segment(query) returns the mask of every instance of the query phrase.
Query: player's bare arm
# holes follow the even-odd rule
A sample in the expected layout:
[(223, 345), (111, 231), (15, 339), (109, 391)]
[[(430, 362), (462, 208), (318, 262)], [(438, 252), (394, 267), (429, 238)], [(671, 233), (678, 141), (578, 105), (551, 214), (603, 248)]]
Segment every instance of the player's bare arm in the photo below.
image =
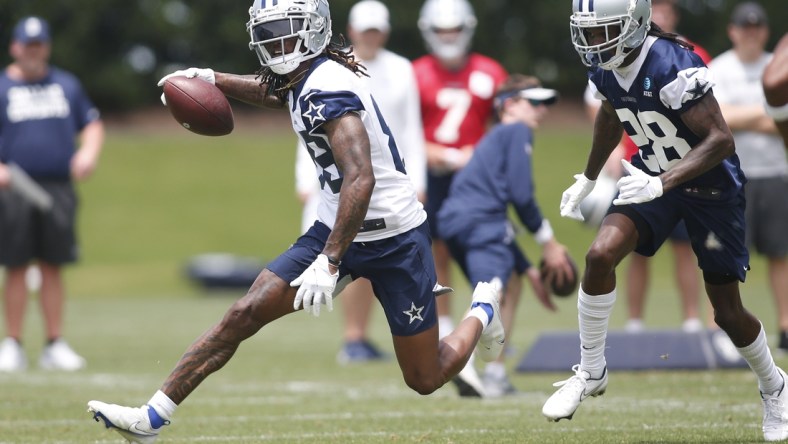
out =
[(267, 85), (260, 82), (259, 76), (253, 75), (241, 75), (215, 72), (216, 86), (227, 96), (251, 105), (260, 107), (267, 106), (264, 100), (267, 94)]
[(623, 127), (613, 107), (606, 101), (604, 100), (595, 120), (594, 133), (591, 152), (590, 152), (587, 165), (584, 173), (587, 178), (595, 180), (605, 164), (608, 158), (621, 140), (623, 132)]
[(763, 86), (767, 101), (771, 106), (778, 107), (788, 104), (788, 34), (785, 34), (780, 40), (775, 48), (773, 58), (764, 71), (763, 78)]
[(660, 175), (663, 185), (663, 190), (669, 190), (708, 171), (735, 153), (733, 137), (723, 117), (718, 104), (712, 93), (707, 93), (697, 104), (681, 115), (682, 121), (697, 135), (704, 139), (691, 149), (688, 154), (669, 171)]
[(371, 164), (369, 140), (363, 123), (358, 115), (354, 113), (349, 113), (339, 118), (326, 122), (324, 125), (337, 167), (342, 174), (343, 178), (335, 224), (333, 229), (327, 240), (323, 253), (331, 258), (340, 259), (356, 236), (364, 220), (375, 183)]

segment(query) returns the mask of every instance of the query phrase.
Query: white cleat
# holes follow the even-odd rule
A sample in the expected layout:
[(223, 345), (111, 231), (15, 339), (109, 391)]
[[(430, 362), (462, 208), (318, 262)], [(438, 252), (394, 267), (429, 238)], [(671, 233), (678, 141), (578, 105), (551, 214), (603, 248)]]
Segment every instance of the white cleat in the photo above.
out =
[(507, 375), (495, 375), (485, 372), (482, 377), (485, 392), (488, 398), (500, 398), (500, 397), (516, 395), (518, 393), (516, 388), (511, 383)]
[(505, 334), (500, 312), (500, 297), (502, 285), (496, 277), (491, 283), (479, 282), (474, 290), (471, 308), (480, 307), (489, 315), (489, 322), (482, 332), (476, 347), (476, 353), (480, 359), (486, 362), (491, 362), (498, 358), (503, 350), (505, 343)]
[(82, 369), (86, 366), (86, 362), (84, 358), (79, 355), (69, 346), (67, 342), (61, 339), (57, 339), (49, 345), (45, 347), (41, 354), (39, 361), (39, 365), (42, 369), (49, 370), (74, 371)]
[(24, 371), (27, 367), (27, 359), (24, 350), (16, 339), (8, 337), (3, 340), (0, 344), (0, 372), (19, 372)]
[(452, 380), (458, 390), (459, 395), (462, 397), (474, 397), (485, 398), (487, 395), (484, 385), (474, 365), (474, 356), (472, 353), (471, 357), (464, 367)]
[(575, 375), (566, 380), (554, 383), (553, 385), (561, 388), (552, 395), (545, 403), (542, 410), (543, 415), (550, 421), (558, 421), (565, 418), (571, 420), (580, 403), (589, 396), (594, 397), (603, 395), (605, 393), (608, 381), (608, 375), (607, 368), (604, 369), (602, 376), (598, 379), (591, 379), (590, 374), (586, 371), (580, 369), (578, 364), (572, 367)]
[(778, 369), (780, 374), (783, 378), (784, 382), (780, 390), (772, 394), (767, 394), (761, 393), (764, 408), (763, 421), (763, 432), (765, 441), (780, 441), (788, 439), (788, 391), (785, 384), (788, 377), (782, 369)]
[[(156, 440), (161, 428), (154, 428), (151, 423), (148, 409), (152, 409), (152, 407), (145, 405), (139, 408), (122, 406), (114, 404), (109, 404), (99, 401), (93, 400), (88, 402), (88, 412), (94, 413), (93, 417), (96, 421), (103, 420), (106, 428), (112, 428), (122, 436), (130, 443), (139, 444), (153, 444)], [(169, 424), (169, 421), (165, 421), (164, 424)]]

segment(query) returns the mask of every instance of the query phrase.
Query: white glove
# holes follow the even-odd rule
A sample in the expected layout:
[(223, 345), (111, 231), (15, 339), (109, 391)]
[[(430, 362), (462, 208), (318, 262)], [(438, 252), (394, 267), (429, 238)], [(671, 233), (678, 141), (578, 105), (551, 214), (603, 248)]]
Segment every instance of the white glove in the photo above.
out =
[(327, 255), (319, 254), (313, 263), (297, 278), (290, 283), (291, 288), (300, 286), (297, 292), (294, 302), (294, 309), (298, 310), (303, 301), (304, 311), (308, 313), (312, 312), (315, 316), (319, 316), (320, 312), (320, 304), (325, 302), (329, 311), (333, 311), (333, 298), (332, 294), (337, 282), (339, 273), (330, 274)]
[(663, 192), (663, 187), (662, 182), (659, 176), (651, 176), (634, 166), (626, 160), (621, 160), (624, 169), (630, 174), (621, 178), (617, 183), (619, 190), (619, 196), (613, 202), (614, 205), (622, 205), (647, 202), (662, 196)]
[(563, 193), (560, 208), (560, 216), (566, 217), (580, 221), (584, 221), (584, 217), (580, 211), (579, 206), (581, 202), (594, 188), (596, 181), (588, 179), (583, 173), (572, 176), (577, 181)]
[[(213, 70), (209, 68), (196, 68), (192, 67), (185, 70), (179, 70), (162, 77), (157, 84), (157, 86), (162, 87), (167, 79), (178, 76), (183, 76), (189, 78), (194, 78), (196, 77), (211, 84), (215, 84), (215, 74)], [(164, 94), (161, 94), (161, 102), (166, 106), (166, 100)]]

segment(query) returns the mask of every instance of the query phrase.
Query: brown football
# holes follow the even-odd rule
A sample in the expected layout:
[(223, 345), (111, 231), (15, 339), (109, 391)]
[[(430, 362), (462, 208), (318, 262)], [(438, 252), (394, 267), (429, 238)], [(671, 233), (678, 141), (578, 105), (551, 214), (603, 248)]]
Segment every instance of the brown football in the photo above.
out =
[(177, 76), (167, 79), (164, 84), (163, 90), (167, 105), (175, 120), (188, 130), (200, 135), (211, 136), (219, 136), (229, 134), (234, 129), (234, 121), (232, 109), (227, 99), (221, 91), (214, 85), (198, 78), (188, 78), (184, 76)]
[(574, 275), (573, 279), (565, 280), (564, 284), (560, 286), (555, 283), (557, 282), (547, 282), (547, 268), (543, 258), (540, 263), (540, 272), (542, 276), (542, 279), (546, 285), (550, 288), (551, 292), (557, 296), (562, 297), (567, 297), (572, 295), (576, 292), (579, 280), (578, 269), (576, 264), (569, 254), (567, 252), (567, 258), (572, 268), (573, 274)]

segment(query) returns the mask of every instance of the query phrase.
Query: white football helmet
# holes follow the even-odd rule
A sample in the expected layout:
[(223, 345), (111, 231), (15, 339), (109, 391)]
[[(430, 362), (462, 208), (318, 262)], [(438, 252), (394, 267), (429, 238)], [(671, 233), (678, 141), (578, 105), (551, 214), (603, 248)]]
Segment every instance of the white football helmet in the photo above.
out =
[[(249, 11), (250, 18), (246, 25), (251, 39), (249, 46), (257, 55), (262, 66), (270, 68), (274, 73), (282, 75), (292, 72), (304, 61), (313, 58), (322, 53), (330, 41), (332, 33), (328, 0), (255, 0)], [(288, 53), (286, 42), (295, 41), (294, 48)]]
[[(426, 0), (421, 10), (418, 25), (428, 50), (441, 60), (449, 60), (461, 57), (468, 52), (477, 22), (473, 9), (467, 0)], [(452, 41), (447, 41), (441, 38), (437, 31), (459, 29), (459, 35), (457, 39)]]
[[(570, 18), (570, 27), (573, 44), (582, 61), (586, 66), (597, 67), (607, 70), (617, 69), (632, 49), (639, 47), (644, 41), (650, 28), (651, 20), (651, 0), (573, 0), (573, 13)], [(588, 39), (587, 31), (592, 28), (601, 28), (606, 36), (605, 42), (598, 44), (592, 44)]]

